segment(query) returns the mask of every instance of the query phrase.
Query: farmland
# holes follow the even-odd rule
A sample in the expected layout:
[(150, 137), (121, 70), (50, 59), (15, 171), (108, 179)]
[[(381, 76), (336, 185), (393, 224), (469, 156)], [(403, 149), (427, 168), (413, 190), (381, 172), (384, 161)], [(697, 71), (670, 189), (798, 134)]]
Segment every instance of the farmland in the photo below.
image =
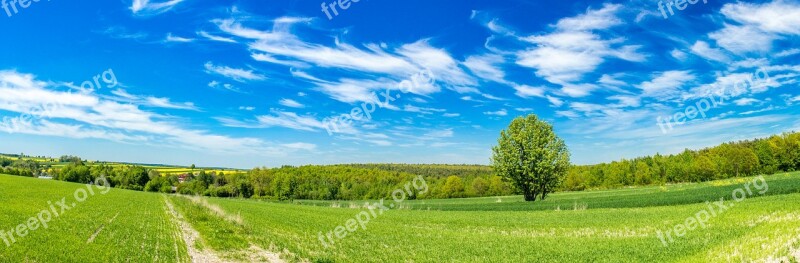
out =
[[(531, 204), (518, 196), (437, 200), (408, 200), (370, 220), (364, 229), (359, 228), (326, 246), (320, 241), (320, 234), (325, 235), (367, 209), (362, 205), (367, 202), (304, 201), (282, 202), (239, 199), (197, 198), (113, 189), (106, 194), (93, 196), (50, 223), (50, 228), (33, 231), (8, 248), (0, 247), (0, 261), (23, 259), (48, 262), (63, 258), (66, 250), (70, 261), (98, 262), (143, 261), (176, 262), (190, 259), (190, 250), (209, 251), (231, 261), (264, 261), (278, 254), (284, 261), (341, 262), (439, 262), (446, 261), (519, 262), (534, 259), (543, 262), (565, 261), (586, 262), (644, 261), (653, 262), (745, 261), (773, 258), (800, 258), (800, 187), (800, 173), (784, 173), (764, 177), (765, 186), (753, 190), (752, 195), (709, 220), (706, 228), (697, 228), (665, 245), (659, 240), (658, 231), (667, 231), (709, 206), (705, 202), (731, 198), (731, 193), (752, 183), (756, 178), (739, 178), (695, 184), (681, 184), (597, 191), (555, 193), (545, 200)], [(4, 204), (0, 229), (8, 230), (47, 207), (47, 201), (58, 201), (63, 197), (72, 198), (74, 190), (85, 186), (78, 184), (0, 175), (0, 201)], [(181, 225), (172, 220), (171, 206), (200, 237), (188, 248), (181, 236)], [(86, 241), (102, 228), (91, 243)], [(252, 258), (252, 253), (265, 256)]]
[[(186, 262), (188, 258), (183, 240), (178, 237), (176, 227), (164, 209), (164, 197), (156, 195), (148, 195), (137, 192), (113, 189), (104, 194), (98, 189), (83, 202), (75, 202), (75, 192), (79, 189), (86, 189), (85, 185), (38, 179), (0, 175), (0, 202), (2, 206), (0, 216), (0, 230), (11, 231), (19, 224), (26, 224), (28, 219), (49, 208), (50, 202), (55, 203), (65, 198), (66, 204), (75, 203), (75, 206), (50, 220), (48, 228), (39, 228), (16, 240), (11, 246), (0, 245), (0, 262), (123, 262), (127, 261), (138, 262), (160, 261), (173, 262)], [(56, 212), (62, 210), (56, 206)]]
[[(141, 164), (113, 162), (109, 162), (94, 160), (85, 160), (90, 165), (97, 165), (101, 164), (112, 167), (139, 166), (147, 169), (151, 169), (159, 172), (163, 175), (175, 175), (196, 172), (203, 170), (210, 173), (213, 172), (218, 174), (228, 172), (226, 173), (244, 172), (244, 170), (225, 168), (213, 168), (197, 167), (194, 169), (188, 167), (169, 165)], [(74, 163), (71, 161), (61, 160), (60, 158), (40, 156), (30, 156), (19, 154), (0, 154), (0, 158), (4, 158), (12, 160), (28, 160), (36, 162), (43, 166), (49, 166), (48, 170), (52, 172), (52, 170), (62, 168), (71, 163)], [(79, 159), (78, 157), (68, 156), (70, 157)]]

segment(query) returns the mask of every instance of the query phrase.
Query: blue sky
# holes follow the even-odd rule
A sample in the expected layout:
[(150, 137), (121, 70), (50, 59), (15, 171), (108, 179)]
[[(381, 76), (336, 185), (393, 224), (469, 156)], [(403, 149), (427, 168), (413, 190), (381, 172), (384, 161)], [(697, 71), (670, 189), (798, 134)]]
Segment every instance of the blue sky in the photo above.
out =
[[(487, 163), (499, 132), (516, 116), (534, 113), (552, 124), (571, 149), (574, 164), (588, 164), (660, 153), (665, 154), (800, 129), (798, 79), (800, 71), (800, 5), (797, 1), (725, 2), (713, 1), (681, 4), (682, 10), (668, 2), (644, 1), (376, 1), (344, 2), (346, 10), (332, 1), (224, 1), (190, 0), (45, 1), (22, 3), (5, 1), (8, 7), (1, 11), (0, 72), (0, 152), (48, 155), (76, 154), (88, 159), (246, 168), (283, 165), (382, 162), (403, 163)], [(664, 130), (668, 116), (685, 123)], [(352, 114), (349, 121), (332, 122), (331, 117)], [(368, 120), (356, 108), (369, 109), (374, 106)], [(725, 101), (705, 106), (709, 97)], [(334, 122), (338, 132), (327, 132)], [(329, 17), (320, 6), (327, 5)], [(334, 3), (338, 16), (330, 11)], [(393, 99), (385, 103), (384, 93)]]

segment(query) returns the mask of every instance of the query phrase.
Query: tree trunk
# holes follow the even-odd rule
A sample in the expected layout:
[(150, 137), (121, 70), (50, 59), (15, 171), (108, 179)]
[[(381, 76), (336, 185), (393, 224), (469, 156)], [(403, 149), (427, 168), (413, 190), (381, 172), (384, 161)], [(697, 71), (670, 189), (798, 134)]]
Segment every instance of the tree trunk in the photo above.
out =
[(531, 189), (531, 186), (527, 184), (523, 184), (522, 187), (522, 189), (525, 200), (530, 202), (535, 201), (537, 197), (537, 193)]
[(542, 186), (542, 193), (541, 200), (545, 200), (546, 196), (547, 196), (548, 192), (546, 188), (546, 186)]
[(531, 202), (536, 200), (536, 195), (529, 191), (525, 193), (524, 194), (525, 201)]

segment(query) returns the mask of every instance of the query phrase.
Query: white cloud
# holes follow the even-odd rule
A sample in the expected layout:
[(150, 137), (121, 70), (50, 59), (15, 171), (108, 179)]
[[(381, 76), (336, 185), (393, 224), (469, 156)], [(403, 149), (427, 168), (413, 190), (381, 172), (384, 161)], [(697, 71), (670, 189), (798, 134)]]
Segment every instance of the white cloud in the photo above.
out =
[(494, 54), (488, 54), (484, 55), (469, 56), (463, 64), (472, 72), (479, 77), (485, 79), (493, 81), (500, 83), (508, 83), (505, 79), (505, 72), (497, 66), (505, 62), (505, 60), (502, 56)]
[(565, 102), (557, 97), (551, 96), (547, 95), (549, 96), (546, 96), (547, 99), (553, 106), (558, 107), (562, 106), (564, 103)]
[(194, 103), (190, 102), (176, 103), (171, 102), (170, 98), (166, 98), (147, 96), (141, 96), (129, 94), (129, 93), (122, 89), (116, 89), (111, 92), (114, 96), (110, 96), (106, 98), (111, 99), (120, 102), (124, 102), (137, 104), (143, 106), (158, 108), (173, 109), (187, 110), (200, 111), (200, 109), (196, 107)]
[(445, 129), (441, 130), (437, 130), (429, 132), (423, 135), (424, 137), (429, 138), (446, 138), (453, 137), (454, 133), (452, 129)]
[(375, 92), (386, 88), (387, 82), (371, 80), (343, 79), (338, 82), (331, 82), (317, 83), (318, 87), (317, 89), (328, 95), (333, 99), (346, 103), (367, 102), (380, 100), (377, 96)]
[(191, 110), (195, 110), (195, 111), (199, 110), (194, 104), (190, 102), (180, 103), (175, 103), (171, 102), (169, 98), (146, 97), (148, 107), (149, 106), (157, 107), (161, 108), (176, 109)]
[(562, 30), (586, 31), (591, 30), (607, 29), (624, 23), (616, 16), (616, 12), (622, 8), (622, 5), (606, 4), (600, 10), (593, 10), (589, 9), (586, 13), (574, 17), (566, 18), (559, 20), (555, 27)]
[(687, 58), (688, 57), (686, 53), (677, 49), (673, 49), (670, 53), (671, 56), (676, 59), (680, 61), (685, 61)]
[(556, 115), (558, 116), (570, 118), (571, 119), (578, 118), (579, 116), (578, 114), (572, 111), (556, 111)]
[(440, 112), (444, 112), (447, 110), (443, 109), (431, 108), (422, 107), (418, 107), (411, 105), (405, 105), (403, 109), (403, 110), (407, 112), (411, 112), (423, 114), (431, 114)]
[(520, 97), (526, 98), (535, 97), (544, 97), (545, 88), (543, 87), (534, 87), (526, 85), (520, 85), (516, 86), (513, 87), (516, 91), (516, 95)]
[(667, 98), (676, 95), (684, 85), (688, 82), (695, 80), (695, 76), (689, 71), (666, 71), (668, 72), (663, 72), (655, 76), (653, 80), (644, 82), (637, 86), (643, 92), (642, 95), (646, 97), (656, 97)]
[(759, 4), (740, 2), (732, 4), (727, 4), (721, 8), (721, 13), (729, 19), (736, 21), (743, 24), (749, 24), (757, 27), (762, 31), (780, 34), (795, 35), (800, 35), (800, 4), (793, 1), (788, 1), (776, 0), (769, 3)]
[(318, 145), (306, 143), (290, 143), (288, 144), (282, 144), (282, 146), (283, 146), (290, 149), (303, 150), (312, 151), (316, 149)]
[(776, 0), (769, 3), (756, 4), (740, 2), (727, 4), (723, 6), (720, 12), (727, 19), (733, 21), (738, 25), (726, 23), (721, 30), (709, 34), (710, 38), (715, 40), (719, 46), (737, 54), (752, 52), (766, 52), (771, 50), (773, 41), (784, 36), (793, 36), (800, 35), (800, 3), (789, 1)]
[(783, 57), (792, 56), (798, 54), (800, 54), (800, 49), (796, 48), (791, 48), (793, 49), (788, 49), (775, 54), (775, 56), (779, 57)]
[(253, 70), (249, 70), (233, 68), (226, 66), (215, 66), (212, 62), (208, 62), (203, 66), (205, 66), (206, 72), (210, 74), (215, 74), (230, 78), (237, 81), (241, 82), (252, 81), (257, 81), (266, 79), (266, 77), (262, 75), (253, 72)]
[(143, 16), (160, 14), (166, 12), (175, 7), (175, 6), (180, 3), (184, 0), (172, 0), (154, 3), (151, 3), (150, 0), (133, 0), (132, 5), (130, 8), (134, 15), (143, 15)]
[(640, 98), (636, 96), (616, 95), (615, 96), (607, 97), (609, 98), (607, 99), (619, 101), (618, 102), (615, 106), (624, 107), (637, 107), (641, 106), (641, 100)]
[(592, 91), (596, 90), (599, 86), (592, 84), (566, 84), (559, 90), (564, 94), (571, 97), (575, 98), (584, 97), (590, 95)]
[[(329, 45), (307, 42), (291, 32), (293, 24), (311, 20), (299, 18), (279, 18), (274, 20), (273, 27), (267, 30), (262, 30), (246, 27), (234, 19), (217, 19), (212, 21), (226, 34), (250, 40), (248, 46), (254, 59), (265, 62), (274, 63), (300, 68), (315, 67), (340, 70), (367, 76), (362, 80), (351, 76), (334, 81), (321, 79), (300, 71), (292, 70), (294, 76), (301, 77), (318, 85), (317, 89), (342, 102), (351, 103), (369, 99), (369, 94), (376, 89), (398, 89), (401, 82), (408, 80), (419, 80), (408, 90), (414, 94), (425, 95), (439, 92), (441, 84), (451, 89), (456, 87), (474, 89), (478, 85), (476, 78), (464, 71), (461, 63), (453, 58), (446, 50), (431, 46), (428, 40), (424, 39), (393, 48), (386, 44), (367, 43), (356, 46), (336, 40), (334, 45)], [(431, 75), (434, 80), (419, 78), (424, 75)], [(353, 85), (355, 84), (368, 84), (368, 87)], [(380, 79), (380, 84), (376, 83), (375, 79)]]
[(296, 113), (272, 109), (272, 115), (264, 115), (256, 116), (256, 121), (247, 121), (245, 122), (229, 118), (220, 117), (215, 118), (224, 125), (229, 127), (246, 128), (266, 128), (279, 127), (303, 131), (313, 131), (311, 132), (325, 131), (326, 127), (330, 129), (335, 128), (330, 125), (335, 125), (338, 129), (337, 133), (350, 134), (356, 134), (357, 132), (353, 127), (352, 122), (348, 123), (341, 122), (327, 123), (323, 120), (320, 120), (313, 116), (301, 116)]
[(726, 24), (724, 28), (718, 31), (709, 34), (709, 38), (716, 40), (716, 44), (734, 53), (739, 54), (750, 52), (765, 52), (772, 49), (772, 42), (778, 37), (773, 34), (766, 33), (753, 26), (738, 26)]
[(307, 62), (322, 67), (333, 67), (350, 69), (369, 72), (389, 73), (403, 75), (409, 75), (417, 72), (420, 68), (402, 58), (390, 54), (376, 45), (369, 46), (370, 50), (365, 50), (343, 43), (339, 43), (334, 47), (330, 47), (304, 42), (292, 33), (288, 32), (288, 28), (273, 27), (273, 31), (263, 31), (245, 27), (232, 19), (213, 20), (222, 32), (256, 41), (249, 45), (251, 49), (271, 54)]
[(507, 110), (506, 109), (502, 109), (498, 111), (494, 111), (484, 112), (485, 115), (504, 116), (507, 116), (508, 114)]
[(142, 141), (167, 146), (217, 152), (264, 152), (268, 146), (265, 142), (254, 138), (236, 138), (209, 133), (205, 131), (185, 129), (186, 123), (173, 123), (161, 115), (143, 110), (135, 103), (151, 103), (161, 107), (179, 107), (190, 108), (188, 104), (181, 105), (170, 103), (168, 99), (154, 98), (141, 101), (138, 96), (128, 94), (123, 91), (115, 93), (135, 99), (125, 104), (100, 97), (92, 92), (74, 93), (55, 90), (47, 83), (36, 80), (33, 75), (19, 73), (15, 71), (0, 71), (0, 109), (21, 114), (29, 113), (33, 109), (47, 107), (48, 110), (24, 125), (17, 126), (13, 131), (20, 133), (77, 138), (97, 138), (121, 142)]
[(598, 81), (598, 82), (607, 86), (616, 87), (627, 86), (627, 83), (623, 81), (616, 79), (617, 77), (615, 74), (614, 76), (607, 74), (603, 74), (599, 80)]
[(441, 116), (450, 118), (454, 117), (458, 117), (461, 115), (458, 113), (445, 113)]
[(227, 90), (235, 92), (243, 93), (243, 91), (242, 91), (231, 84), (227, 83), (221, 83), (217, 81), (211, 81), (208, 85), (209, 87), (214, 88)]
[(747, 59), (734, 62), (731, 66), (731, 68), (735, 69), (744, 68), (760, 68), (768, 66), (771, 63), (765, 58), (759, 58), (757, 59), (749, 58)]
[(731, 73), (724, 75), (720, 74), (716, 78), (713, 83), (702, 85), (692, 89), (683, 95), (683, 99), (689, 99), (705, 97), (712, 94), (718, 96), (724, 92), (725, 95), (729, 97), (737, 97), (746, 93), (755, 94), (765, 92), (771, 87), (777, 87), (783, 85), (777, 82), (777, 76), (773, 76), (763, 81), (753, 76), (753, 73)]
[(741, 106), (753, 105), (754, 104), (760, 102), (759, 100), (751, 98), (744, 98), (733, 101), (735, 104)]
[(517, 53), (517, 64), (523, 66), (537, 69), (536, 75), (556, 84), (563, 84), (581, 80), (584, 74), (592, 72), (609, 57), (630, 61), (640, 62), (645, 60), (645, 56), (637, 52), (638, 46), (618, 46), (621, 39), (607, 40), (590, 31), (605, 29), (621, 24), (621, 20), (614, 14), (621, 9), (621, 5), (606, 4), (601, 10), (588, 10), (585, 14), (570, 18), (561, 19), (555, 27), (556, 31), (550, 34), (526, 37), (522, 39), (537, 46)]
[(198, 30), (197, 35), (201, 36), (210, 40), (221, 42), (232, 43), (237, 43), (237, 41), (233, 39), (219, 36), (213, 35), (207, 32), (203, 31), (199, 31)]
[(194, 41), (194, 39), (181, 37), (179, 36), (175, 36), (171, 33), (168, 33), (165, 39), (165, 42), (173, 42), (186, 43)]
[(726, 63), (730, 62), (729, 56), (719, 49), (710, 47), (709, 44), (703, 41), (697, 41), (691, 48), (691, 52), (705, 59), (720, 62)]
[(302, 104), (294, 100), (285, 98), (281, 100), (280, 99), (279, 103), (284, 106), (294, 108), (305, 108), (305, 105)]
[(307, 68), (310, 66), (307, 64), (302, 62), (286, 60), (281, 60), (274, 57), (268, 54), (262, 53), (252, 53), (251, 56), (254, 60), (258, 61), (271, 63), (276, 64), (293, 67), (302, 68)]

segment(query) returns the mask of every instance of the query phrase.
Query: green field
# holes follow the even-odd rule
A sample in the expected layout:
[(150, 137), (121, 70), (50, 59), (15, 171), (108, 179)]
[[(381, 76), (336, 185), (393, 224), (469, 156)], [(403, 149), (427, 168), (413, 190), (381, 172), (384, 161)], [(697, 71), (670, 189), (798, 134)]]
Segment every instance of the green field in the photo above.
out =
[[(787, 262), (800, 260), (800, 173), (765, 176), (768, 187), (756, 188), (751, 177), (695, 184), (684, 184), (599, 191), (555, 193), (546, 200), (533, 203), (522, 202), (520, 196), (438, 200), (410, 200), (371, 219), (364, 229), (359, 228), (340, 239), (334, 236), (334, 243), (326, 249), (318, 234), (333, 231), (363, 211), (366, 201), (354, 202), (294, 201), (302, 204), (236, 199), (192, 198), (111, 189), (106, 195), (96, 195), (50, 222), (50, 228), (33, 231), (10, 247), (0, 247), (0, 262), (50, 262), (62, 260), (88, 262), (164, 262), (187, 261), (200, 250), (227, 260), (244, 262), (265, 261), (278, 255), (285, 261), (338, 262), (691, 262), (755, 261), (781, 259)], [(46, 201), (70, 200), (75, 190), (85, 185), (9, 176), (0, 176), (1, 229), (8, 231), (48, 206)], [(709, 207), (705, 201), (716, 201), (725, 198), (728, 209), (707, 220), (706, 228), (698, 227), (664, 245), (657, 234), (671, 229)], [(732, 202), (732, 193), (745, 188), (752, 190), (742, 202)], [(184, 241), (187, 228), (200, 234), (196, 241)], [(170, 208), (174, 208), (180, 218), (173, 218)], [(86, 243), (101, 228), (94, 241)]]
[[(169, 214), (165, 212), (165, 197), (131, 191), (112, 189), (105, 194), (94, 186), (95, 195), (89, 197), (83, 202), (76, 202), (75, 193), (79, 189), (87, 189), (85, 185), (55, 181), (12, 176), (0, 175), (0, 230), (10, 231), (20, 224), (27, 224), (28, 218), (37, 217), (41, 211), (50, 209), (50, 203), (54, 204), (66, 198), (64, 203), (68, 206), (76, 205), (57, 217), (53, 215), (46, 228), (40, 227), (27, 233), (26, 237), (16, 238), (16, 242), (8, 246), (0, 239), (0, 262), (148, 262), (152, 261), (173, 262), (187, 262), (188, 258), (183, 240), (178, 235), (177, 228)], [(56, 212), (61, 213), (62, 208), (56, 205)]]

